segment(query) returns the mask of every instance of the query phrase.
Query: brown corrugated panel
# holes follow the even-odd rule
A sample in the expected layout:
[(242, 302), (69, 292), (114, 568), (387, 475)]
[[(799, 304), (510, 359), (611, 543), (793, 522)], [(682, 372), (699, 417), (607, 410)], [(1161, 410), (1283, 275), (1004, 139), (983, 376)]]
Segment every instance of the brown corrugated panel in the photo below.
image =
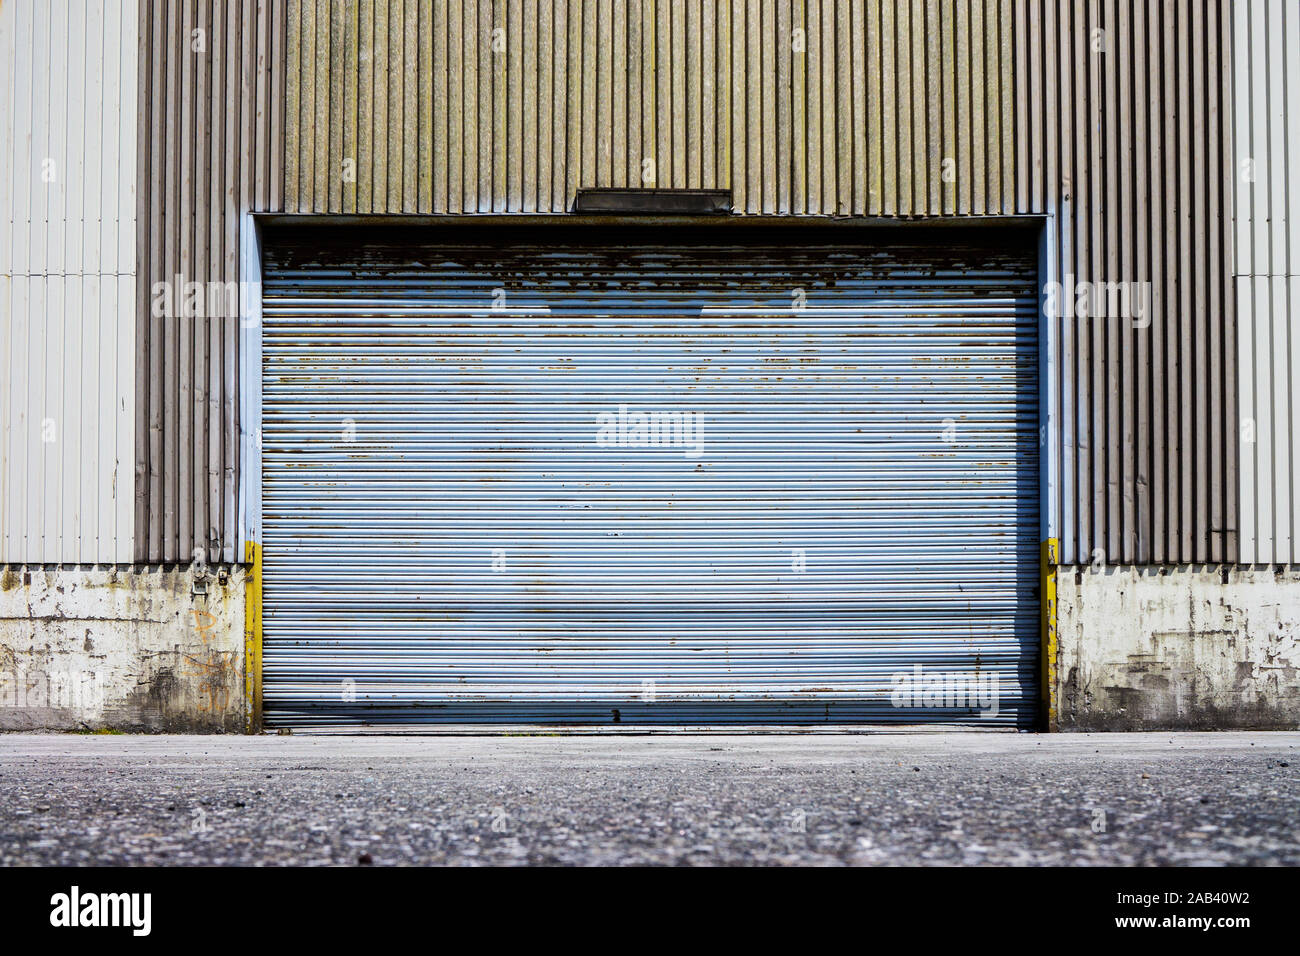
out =
[[(136, 548), (139, 560), (172, 561), (205, 544), (212, 558), (233, 558), (237, 451), (237, 325), (216, 318), (185, 325), (148, 316), (148, 288), (184, 265), (184, 279), (236, 280), (241, 210), (362, 213), (566, 212), (578, 188), (612, 184), (729, 188), (741, 214), (939, 216), (1051, 212), (1058, 281), (1150, 283), (1149, 324), (1113, 318), (1058, 320), (1053, 391), (1060, 417), (1056, 515), (1064, 560), (1153, 563), (1236, 560), (1236, 333), (1229, 267), (1230, 191), (1227, 0), (735, 0), (731, 2), (562, 0), (142, 0), (141, 114), (149, 135), (140, 162), (141, 339)], [(201, 66), (186, 42), (192, 19), (213, 31)]]
[[(1236, 335), (1231, 277), (1231, 209), (1229, 0), (1018, 0), (1016, 36), (1031, 38), (1019, 47), (1016, 71), (1017, 212), (1053, 214), (1050, 240), (1058, 253), (1055, 281), (1105, 290), (1110, 282), (1138, 283), (1133, 292), (1150, 294), (1149, 320), (1107, 308), (1105, 316), (1057, 319), (1055, 393), (1060, 418), (1056, 516), (1064, 563), (1168, 563), (1236, 561), (1237, 557), (1236, 394)], [(1050, 46), (1038, 55), (1039, 36)]]
[[(208, 561), (236, 561), (236, 479), (238, 468), (238, 313), (221, 291), (238, 282), (240, 220), (243, 210), (278, 211), (283, 205), (283, 166), (286, 162), (284, 108), (286, 92), (282, 59), (285, 54), (288, 0), (140, 0), (138, 215), (137, 405), (135, 559), (142, 562), (189, 562), (200, 548)], [(173, 286), (172, 309), (164, 315), (154, 315), (157, 283)]]
[[(615, 185), (731, 188), (738, 213), (893, 215), (1002, 214), (1015, 206), (1012, 0), (386, 0), (288, 0), (285, 208), (302, 213), (567, 212), (578, 188)], [(355, 191), (344, 176), (345, 166), (358, 176)]]

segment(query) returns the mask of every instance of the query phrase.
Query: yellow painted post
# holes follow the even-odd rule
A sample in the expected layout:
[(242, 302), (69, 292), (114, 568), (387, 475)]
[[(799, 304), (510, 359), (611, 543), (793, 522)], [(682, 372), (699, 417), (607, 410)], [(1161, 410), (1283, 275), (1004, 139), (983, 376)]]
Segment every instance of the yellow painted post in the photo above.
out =
[(262, 728), (262, 550), (260, 545), (254, 542), (245, 542), (245, 561), (247, 565), (245, 617), (245, 651), (246, 729), (249, 734), (260, 733)]
[(1058, 642), (1057, 621), (1056, 569), (1059, 561), (1059, 542), (1053, 538), (1042, 542), (1040, 567), (1041, 573), (1040, 589), (1041, 599), (1041, 658), (1042, 664), (1041, 685), (1042, 707), (1044, 729), (1050, 732), (1058, 731), (1057, 646)]

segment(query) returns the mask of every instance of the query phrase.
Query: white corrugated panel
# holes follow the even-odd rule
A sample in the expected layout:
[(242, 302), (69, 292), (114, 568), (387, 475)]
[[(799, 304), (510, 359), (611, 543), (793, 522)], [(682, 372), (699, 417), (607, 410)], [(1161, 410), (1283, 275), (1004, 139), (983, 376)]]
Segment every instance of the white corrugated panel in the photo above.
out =
[(8, 0), (0, 6), (0, 320), (0, 561), (14, 563), (124, 563), (132, 560), (134, 439), (136, 63), (138, 54), (137, 5), (133, 0)]
[[(1038, 657), (1037, 303), (1032, 249), (937, 243), (868, 245), (841, 232), (765, 244), (625, 231), (593, 237), (554, 230), (498, 243), (462, 228), (446, 246), (412, 234), (410, 244), (352, 229), (325, 245), (315, 232), (269, 250), (263, 289), (262, 516), (264, 583), (264, 715), (270, 724), (398, 720), (711, 723), (935, 720), (1025, 726), (1034, 719)], [(997, 715), (969, 706), (897, 706), (892, 693), (915, 682), (997, 682)], [(637, 415), (676, 415), (656, 445)]]
[(1293, 102), (1300, 85), (1300, 6), (1289, 0), (1236, 0), (1233, 25), (1235, 146), (1235, 270), (1239, 356), (1241, 516), (1240, 553), (1242, 563), (1288, 564), (1300, 561), (1300, 495), (1295, 468), (1300, 448), (1300, 262), (1300, 116)]

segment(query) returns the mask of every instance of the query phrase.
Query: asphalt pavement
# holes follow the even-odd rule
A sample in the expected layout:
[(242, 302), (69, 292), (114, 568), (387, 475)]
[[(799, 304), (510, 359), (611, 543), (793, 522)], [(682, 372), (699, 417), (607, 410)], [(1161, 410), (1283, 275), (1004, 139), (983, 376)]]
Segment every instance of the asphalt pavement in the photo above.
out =
[(939, 864), (1300, 865), (1300, 733), (1042, 735), (977, 731), (873, 734), (501, 736), (341, 735), (236, 737), (0, 734), (0, 864), (588, 865), (886, 865)]

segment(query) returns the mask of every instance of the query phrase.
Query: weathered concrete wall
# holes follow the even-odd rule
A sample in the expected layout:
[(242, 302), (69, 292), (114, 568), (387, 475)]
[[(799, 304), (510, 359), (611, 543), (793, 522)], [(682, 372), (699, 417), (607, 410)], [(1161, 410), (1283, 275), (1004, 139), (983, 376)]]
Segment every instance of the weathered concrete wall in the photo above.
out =
[[(0, 730), (117, 728), (124, 730), (239, 733), (245, 729), (244, 670), (244, 569), (206, 569), (199, 588), (195, 569), (4, 566), (0, 568)], [(1067, 730), (1300, 728), (1300, 569), (1181, 568), (1062, 569), (1057, 576), (1060, 728)]]
[(1057, 580), (1059, 724), (1062, 730), (1294, 729), (1300, 726), (1300, 568), (1281, 570), (1183, 566), (1166, 568), (1061, 569)]
[(76, 566), (53, 568), (6, 566), (0, 569), (0, 729), (102, 729), (191, 732), (244, 732), (244, 573), (242, 569), (177, 569)]

